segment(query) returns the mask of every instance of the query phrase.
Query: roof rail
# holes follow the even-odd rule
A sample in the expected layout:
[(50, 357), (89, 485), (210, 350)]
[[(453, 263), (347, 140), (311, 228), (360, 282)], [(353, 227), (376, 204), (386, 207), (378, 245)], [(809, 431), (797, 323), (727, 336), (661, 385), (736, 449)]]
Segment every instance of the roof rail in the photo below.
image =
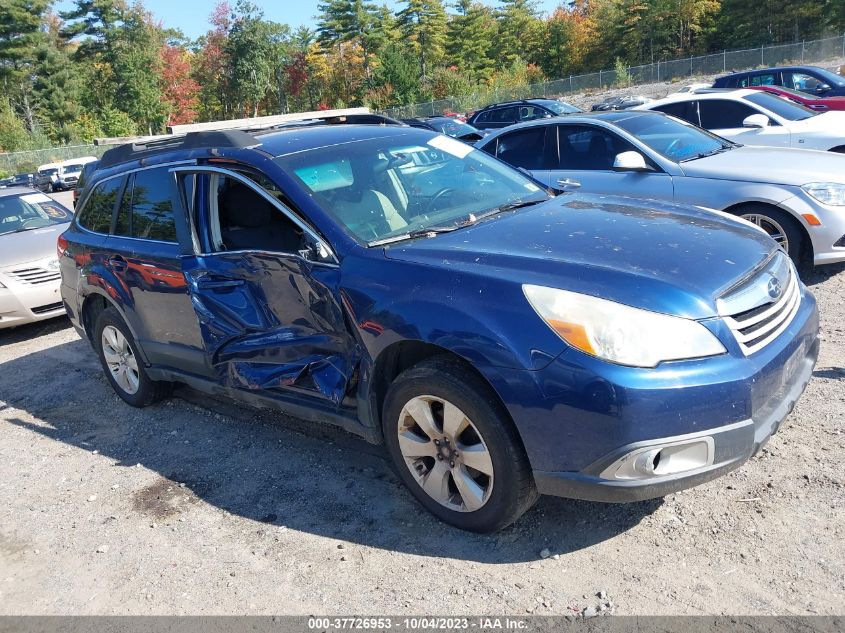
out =
[(364, 106), (357, 108), (351, 108), (315, 111), (229, 120), (190, 124), (168, 126), (167, 131), (171, 134), (182, 134), (201, 131), (241, 129), (257, 130), (279, 126), (280, 124), (308, 120), (322, 120), (353, 115), (368, 115), (372, 112)]
[(117, 146), (105, 152), (100, 160), (99, 169), (107, 168), (122, 163), (143, 158), (164, 150), (177, 149), (226, 148), (243, 148), (252, 147), (262, 144), (257, 138), (241, 130), (216, 130), (201, 132), (192, 132), (181, 135), (162, 135), (154, 137), (140, 138), (133, 142)]

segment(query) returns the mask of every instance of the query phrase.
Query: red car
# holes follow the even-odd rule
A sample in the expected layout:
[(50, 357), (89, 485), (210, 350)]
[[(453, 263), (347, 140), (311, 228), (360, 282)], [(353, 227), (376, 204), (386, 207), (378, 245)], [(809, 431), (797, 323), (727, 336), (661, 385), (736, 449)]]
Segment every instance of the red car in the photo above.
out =
[(811, 109), (819, 111), (840, 110), (845, 111), (845, 97), (820, 97), (786, 87), (770, 85), (768, 86), (749, 86), (746, 88), (764, 91), (791, 100)]

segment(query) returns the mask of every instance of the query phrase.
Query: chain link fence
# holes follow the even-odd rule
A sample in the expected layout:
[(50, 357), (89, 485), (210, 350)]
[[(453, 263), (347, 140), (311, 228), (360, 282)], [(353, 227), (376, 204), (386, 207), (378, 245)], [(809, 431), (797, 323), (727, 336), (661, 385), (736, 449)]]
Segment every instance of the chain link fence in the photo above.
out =
[[(810, 64), (845, 56), (845, 35), (817, 40), (740, 50), (724, 51), (720, 53), (659, 62), (651, 64), (629, 67), (625, 79), (633, 85), (674, 81), (698, 75), (710, 75), (789, 63)], [(464, 112), (498, 102), (535, 97), (559, 97), (567, 94), (606, 89), (620, 83), (615, 70), (603, 70), (593, 73), (580, 75), (508, 89), (495, 89), (463, 96), (386, 109), (385, 113), (395, 118), (409, 118), (441, 115), (450, 112)]]
[(100, 157), (110, 147), (84, 144), (80, 145), (62, 146), (45, 149), (30, 150), (8, 153), (0, 153), (0, 173), (5, 172), (12, 174), (27, 173), (34, 173), (38, 166), (88, 156)]

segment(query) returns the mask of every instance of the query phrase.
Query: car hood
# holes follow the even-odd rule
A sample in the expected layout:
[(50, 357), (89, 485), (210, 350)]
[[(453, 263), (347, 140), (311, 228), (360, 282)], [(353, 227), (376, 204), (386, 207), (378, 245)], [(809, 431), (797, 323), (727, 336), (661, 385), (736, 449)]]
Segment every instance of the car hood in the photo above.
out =
[(69, 223), (63, 223), (16, 233), (0, 235), (0, 269), (21, 264), (45, 259), (51, 257), (56, 259), (56, 242), (60, 234), (67, 229)]
[(499, 215), (465, 228), (427, 238), (394, 244), (384, 249), (387, 258), (450, 269), (458, 275), (455, 283), (460, 283), (460, 275), (482, 275), (521, 284), (527, 283), (567, 289), (662, 313), (699, 319), (716, 316), (716, 299), (767, 261), (777, 246), (767, 235), (737, 220), (697, 208), (611, 196), (565, 194), (542, 204)]
[(765, 183), (800, 186), (809, 182), (836, 182), (845, 183), (845, 154), (841, 154), (823, 151), (756, 146), (742, 146), (726, 152), (703, 158), (680, 163), (681, 168), (686, 176), (727, 180)]

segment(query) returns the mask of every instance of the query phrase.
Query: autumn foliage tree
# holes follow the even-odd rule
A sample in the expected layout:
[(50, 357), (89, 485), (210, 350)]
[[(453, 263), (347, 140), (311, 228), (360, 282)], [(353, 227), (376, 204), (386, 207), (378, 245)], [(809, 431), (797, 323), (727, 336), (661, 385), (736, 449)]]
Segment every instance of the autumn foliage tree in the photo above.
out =
[(197, 109), (199, 98), (200, 86), (191, 76), (191, 66), (190, 53), (181, 47), (166, 45), (161, 50), (163, 94), (169, 109), (167, 117), (168, 125), (175, 125), (193, 122), (197, 117)]

